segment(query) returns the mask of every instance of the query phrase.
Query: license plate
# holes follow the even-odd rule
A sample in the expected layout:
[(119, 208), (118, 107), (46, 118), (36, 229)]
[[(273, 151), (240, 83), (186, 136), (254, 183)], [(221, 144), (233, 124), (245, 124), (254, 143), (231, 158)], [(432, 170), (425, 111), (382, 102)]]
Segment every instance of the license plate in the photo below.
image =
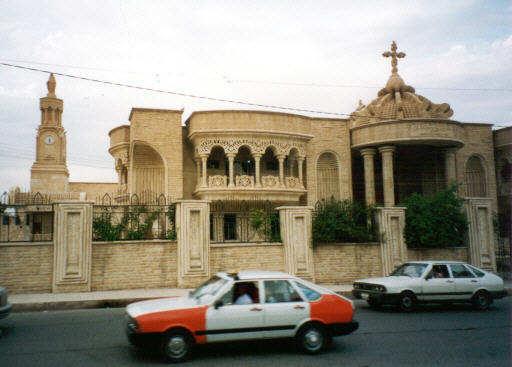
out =
[(367, 300), (369, 298), (369, 294), (367, 293), (361, 293), (361, 298), (365, 300)]

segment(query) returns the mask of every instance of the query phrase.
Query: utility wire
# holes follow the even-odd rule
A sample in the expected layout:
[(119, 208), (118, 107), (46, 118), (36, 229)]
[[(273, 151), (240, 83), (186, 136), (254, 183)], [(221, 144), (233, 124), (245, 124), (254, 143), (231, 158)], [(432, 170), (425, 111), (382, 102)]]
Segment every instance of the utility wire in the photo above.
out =
[[(65, 77), (99, 83), (104, 84), (117, 86), (160, 93), (175, 95), (185, 97), (192, 98), (237, 104), (249, 106), (284, 110), (297, 112), (323, 114), (337, 116), (343, 116), (350, 117), (352, 114), (321, 111), (296, 108), (274, 105), (261, 104), (235, 100), (189, 94), (180, 92), (163, 90), (121, 83), (113, 82), (80, 76), (69, 74), (56, 72), (23, 66), (0, 62), (1, 65), (27, 70), (40, 72), (57, 75)], [(387, 117), (371, 116), (366, 116), (370, 119), (389, 120)], [(498, 125), (494, 124), (494, 126), (501, 127), (507, 127), (511, 125)], [(501, 91), (512, 91), (512, 89), (501, 89)]]
[(231, 103), (255, 107), (278, 109), (297, 112), (301, 112), (323, 114), (339, 116), (349, 116), (351, 114), (320, 111), (288, 107), (282, 106), (261, 104), (242, 101), (225, 99), (212, 97), (189, 94), (180, 92), (163, 90), (146, 87), (137, 86), (128, 84), (107, 81), (64, 73), (54, 72), (47, 70), (45, 70), (0, 62), (0, 65), (51, 74), (77, 79), (110, 85), (113, 85), (122, 87), (168, 94), (192, 98), (214, 101)]

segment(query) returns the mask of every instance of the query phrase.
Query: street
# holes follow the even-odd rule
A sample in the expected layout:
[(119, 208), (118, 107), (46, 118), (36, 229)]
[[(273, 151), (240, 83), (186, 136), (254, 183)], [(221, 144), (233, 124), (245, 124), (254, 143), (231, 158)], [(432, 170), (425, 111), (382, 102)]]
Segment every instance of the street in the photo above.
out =
[[(356, 366), (361, 367), (394, 366), (499, 366), (507, 367), (511, 365), (510, 347), (511, 343), (510, 297), (495, 302), (487, 312), (475, 311), (468, 305), (440, 306), (422, 306), (415, 312), (408, 314), (399, 313), (390, 308), (372, 310), (362, 301), (356, 301), (356, 318), (360, 323), (360, 328), (353, 334), (335, 339), (323, 354), (315, 356), (297, 354), (291, 341), (273, 341), (206, 345), (196, 349), (195, 357), (184, 365), (193, 366), (326, 366)], [(124, 334), (124, 308), (14, 313), (0, 321), (0, 366), (146, 366), (163, 365), (157, 354), (150, 351), (139, 351), (130, 346)]]

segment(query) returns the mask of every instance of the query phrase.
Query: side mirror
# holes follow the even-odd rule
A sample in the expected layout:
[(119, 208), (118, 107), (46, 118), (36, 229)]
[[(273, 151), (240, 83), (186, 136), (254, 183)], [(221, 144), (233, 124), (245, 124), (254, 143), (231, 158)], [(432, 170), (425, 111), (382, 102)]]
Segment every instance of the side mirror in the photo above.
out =
[(429, 272), (425, 278), (425, 280), (428, 280), (433, 278), (433, 276), (432, 272)]
[(214, 308), (217, 309), (222, 306), (223, 306), (223, 304), (222, 300), (216, 300), (214, 304)]

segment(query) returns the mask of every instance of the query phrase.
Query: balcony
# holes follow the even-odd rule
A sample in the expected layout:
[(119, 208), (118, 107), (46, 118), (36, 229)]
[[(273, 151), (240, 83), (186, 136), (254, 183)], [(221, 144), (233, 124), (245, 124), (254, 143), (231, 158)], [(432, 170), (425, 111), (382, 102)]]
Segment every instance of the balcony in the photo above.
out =
[(228, 176), (224, 175), (209, 175), (206, 186), (198, 186), (194, 192), (195, 196), (203, 200), (210, 200), (214, 201), (221, 200), (270, 201), (291, 202), (298, 202), (301, 196), (305, 194), (306, 190), (298, 177), (289, 176), (280, 178), (279, 176), (271, 175), (263, 175), (260, 182), (256, 181), (254, 176), (244, 175), (234, 176), (233, 184), (230, 186)]

